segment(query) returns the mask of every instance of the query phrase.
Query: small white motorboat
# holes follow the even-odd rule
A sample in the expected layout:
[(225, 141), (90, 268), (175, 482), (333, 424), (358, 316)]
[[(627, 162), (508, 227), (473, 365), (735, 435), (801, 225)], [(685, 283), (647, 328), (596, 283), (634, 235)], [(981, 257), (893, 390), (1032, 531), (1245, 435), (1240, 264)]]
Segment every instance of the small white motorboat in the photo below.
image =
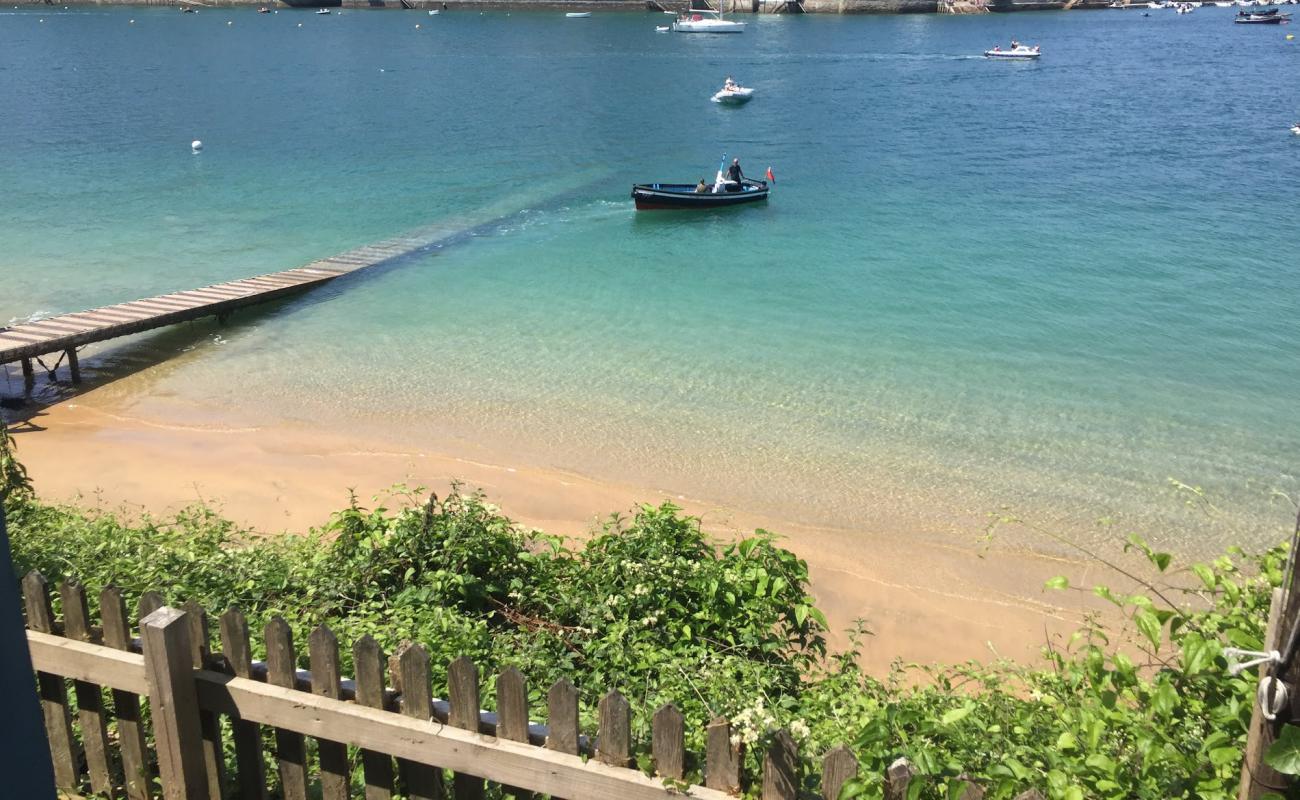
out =
[(565, 18), (588, 18), (592, 16), (592, 12), (569, 12), (565, 14)]
[(1039, 46), (1028, 46), (1013, 41), (1010, 50), (1003, 50), (998, 46), (991, 50), (984, 52), (984, 56), (991, 59), (1018, 60), (1030, 60), (1039, 58), (1041, 54)]
[(656, 26), (655, 31), (659, 33), (665, 33), (671, 30), (670, 26)]
[(679, 15), (672, 24), (672, 29), (677, 32), (712, 33), (718, 34), (729, 33), (743, 33), (746, 23), (727, 20), (723, 19), (721, 11), (702, 9), (692, 9)]
[(1291, 133), (1297, 136), (1300, 136), (1300, 122), (1293, 124), (1290, 129)]
[(712, 96), (711, 100), (715, 103), (731, 105), (742, 105), (748, 102), (752, 99), (754, 91), (752, 88), (738, 86), (740, 85), (730, 84), (719, 91)]
[(325, 8), (320, 8), (315, 13), (319, 15), (327, 15), (331, 13), (329, 9)]
[(439, 9), (428, 10), (428, 15), (432, 16), (441, 14)]

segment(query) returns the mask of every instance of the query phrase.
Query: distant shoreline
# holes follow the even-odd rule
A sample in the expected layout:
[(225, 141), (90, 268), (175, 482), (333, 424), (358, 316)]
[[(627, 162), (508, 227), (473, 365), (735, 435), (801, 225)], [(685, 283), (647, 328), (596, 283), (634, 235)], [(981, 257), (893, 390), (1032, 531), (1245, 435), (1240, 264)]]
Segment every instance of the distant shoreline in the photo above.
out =
[[(215, 8), (253, 8), (264, 7), (287, 11), (310, 11), (322, 7), (350, 10), (445, 10), (449, 13), (471, 10), (534, 11), (555, 10), (612, 11), (651, 13), (684, 8), (690, 0), (449, 0), (445, 3), (441, 0), (301, 0), (305, 5), (291, 6), (280, 0), (56, 0), (26, 0), (17, 7), (82, 6), (123, 6)], [(724, 12), (731, 14), (803, 14), (876, 15), (943, 13), (985, 13), (977, 8), (981, 0), (721, 0)], [(1070, 0), (982, 0), (987, 11), (1001, 13), (1022, 11), (1063, 10)], [(1079, 0), (1069, 7), (1073, 10), (1107, 8), (1109, 0)]]

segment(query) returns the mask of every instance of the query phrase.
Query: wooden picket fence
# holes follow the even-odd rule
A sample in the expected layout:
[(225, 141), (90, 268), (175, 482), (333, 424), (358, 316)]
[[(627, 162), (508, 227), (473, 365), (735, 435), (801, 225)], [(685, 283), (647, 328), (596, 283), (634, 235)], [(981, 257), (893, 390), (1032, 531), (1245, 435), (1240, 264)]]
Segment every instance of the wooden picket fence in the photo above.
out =
[[(447, 666), (448, 699), (432, 698), (429, 656), (420, 645), (407, 645), (387, 659), (373, 638), (365, 636), (352, 647), (355, 679), (340, 676), (338, 642), (327, 626), (314, 629), (307, 644), (311, 671), (299, 670), (290, 626), (278, 616), (265, 626), (266, 662), (253, 661), (247, 619), (234, 607), (220, 616), (220, 653), (212, 652), (207, 613), (194, 603), (171, 609), (157, 592), (144, 593), (138, 604), (138, 638), (133, 636), (123, 595), (113, 586), (100, 592), (101, 625), (92, 625), (85, 588), (72, 579), (59, 585), (63, 620), (54, 619), (48, 582), (36, 571), (22, 580), (29, 642), (58, 787), (67, 792), (142, 800), (161, 794), (168, 800), (265, 799), (272, 784), (264, 773), (263, 725), (272, 729), (279, 795), (288, 800), (350, 798), (353, 785), (348, 746), (358, 749), (365, 800), (386, 800), (399, 792), (413, 800), (475, 800), (484, 796), (485, 780), (524, 800), (543, 795), (570, 800), (635, 800), (685, 795), (702, 800), (723, 800), (741, 793), (743, 751), (731, 742), (732, 727), (724, 717), (713, 720), (707, 728), (703, 786), (687, 785), (683, 716), (672, 704), (656, 710), (652, 723), (653, 778), (634, 767), (630, 704), (615, 690), (599, 700), (597, 735), (586, 737), (579, 730), (579, 691), (567, 680), (556, 681), (547, 694), (547, 725), (530, 722), (527, 684), (519, 671), (510, 667), (495, 678), (496, 712), (481, 711), (479, 674), (473, 662), (462, 656)], [(804, 800), (798, 746), (787, 731), (777, 731), (764, 755), (760, 789), (763, 800)], [(833, 800), (859, 769), (855, 756), (842, 745), (825, 754), (817, 797)], [(916, 773), (900, 758), (884, 777), (886, 800), (904, 799)], [(233, 775), (228, 776), (222, 736), (233, 738)], [(968, 780), (962, 800), (981, 800), (985, 791)], [(150, 751), (141, 700), (147, 701), (154, 745)], [(104, 690), (109, 689), (116, 726), (112, 736)], [(316, 741), (316, 758), (309, 759), (308, 736)], [(76, 712), (75, 727), (68, 691), (70, 679)], [(1033, 789), (1016, 800), (1042, 799)]]

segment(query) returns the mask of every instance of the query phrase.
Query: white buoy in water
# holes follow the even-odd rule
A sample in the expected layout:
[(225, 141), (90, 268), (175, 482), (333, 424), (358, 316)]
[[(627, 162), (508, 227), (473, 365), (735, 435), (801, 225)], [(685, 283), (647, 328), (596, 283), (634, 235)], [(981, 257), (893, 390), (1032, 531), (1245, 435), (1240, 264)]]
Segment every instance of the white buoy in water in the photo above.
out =
[(191, 145), (192, 153), (197, 154), (202, 151), (203, 147), (202, 141), (197, 139), (192, 141)]
[(232, 26), (233, 25), (233, 21), (228, 21), (227, 24), (228, 26)]

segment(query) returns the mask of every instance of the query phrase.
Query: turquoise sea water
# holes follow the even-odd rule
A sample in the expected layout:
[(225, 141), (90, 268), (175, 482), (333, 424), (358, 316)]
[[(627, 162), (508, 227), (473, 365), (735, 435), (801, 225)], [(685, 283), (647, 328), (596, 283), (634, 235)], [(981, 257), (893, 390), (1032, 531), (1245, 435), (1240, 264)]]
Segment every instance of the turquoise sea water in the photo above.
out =
[[(301, 419), (454, 451), (471, 443), (511, 458), (820, 524), (935, 531), (1009, 504), (1041, 521), (1083, 532), (1101, 515), (1191, 550), (1278, 539), (1291, 512), (1271, 492), (1296, 492), (1297, 269), (1296, 177), (1299, 44), (1284, 41), (1285, 30), (1231, 25), (1231, 10), (1038, 13), (974, 17), (760, 18), (734, 38), (658, 34), (664, 15), (615, 12), (573, 21), (558, 13), (291, 12), (20, 8), (0, 15), (0, 321), (67, 311), (286, 268), (435, 221), (467, 232), (424, 255), (217, 328), (201, 327), (89, 353), (87, 371), (105, 377), (191, 347), (149, 389), (260, 417)], [(752, 176), (772, 165), (778, 184), (767, 206), (711, 214), (635, 213), (626, 194), (632, 181), (708, 179), (723, 153), (738, 155)], [(977, 53), (1013, 37), (1043, 45), (1041, 63), (989, 63)], [(745, 108), (720, 108), (707, 100), (728, 73), (759, 92)], [(1219, 510), (1214, 518), (1184, 505), (1167, 479), (1204, 487)]]

